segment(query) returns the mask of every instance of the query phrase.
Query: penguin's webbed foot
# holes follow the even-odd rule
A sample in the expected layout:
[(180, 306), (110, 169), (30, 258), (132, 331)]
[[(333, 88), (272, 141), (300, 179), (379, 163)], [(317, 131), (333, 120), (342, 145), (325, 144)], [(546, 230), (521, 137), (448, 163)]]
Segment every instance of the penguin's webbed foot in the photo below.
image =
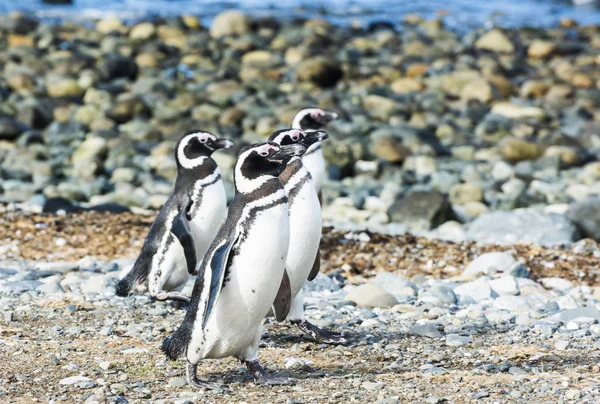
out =
[(180, 292), (172, 292), (160, 291), (155, 297), (156, 300), (161, 301), (172, 300), (181, 301), (188, 304), (190, 303), (190, 297)]
[(274, 375), (268, 374), (262, 366), (256, 359), (252, 361), (243, 361), (246, 365), (251, 376), (256, 384), (268, 386), (278, 386), (285, 385), (289, 386), (295, 384), (295, 380), (291, 378), (278, 376)]
[(350, 342), (347, 337), (340, 333), (320, 328), (311, 323), (306, 320), (299, 320), (297, 321), (292, 321), (292, 323), (296, 324), (300, 330), (307, 334), (314, 339), (321, 343), (329, 344), (334, 345), (344, 345)]
[(201, 390), (211, 390), (220, 393), (224, 392), (226, 389), (226, 387), (220, 384), (206, 381), (198, 379), (196, 372), (198, 364), (192, 364), (188, 362), (186, 366), (186, 380), (188, 384), (194, 388)]

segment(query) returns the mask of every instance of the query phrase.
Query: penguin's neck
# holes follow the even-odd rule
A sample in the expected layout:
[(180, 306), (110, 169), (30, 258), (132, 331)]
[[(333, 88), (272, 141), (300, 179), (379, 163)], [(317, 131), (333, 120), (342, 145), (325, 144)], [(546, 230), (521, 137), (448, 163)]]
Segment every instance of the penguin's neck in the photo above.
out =
[(321, 146), (321, 142), (316, 142), (311, 145), (304, 154), (303, 156), (305, 156), (318, 152), (322, 150)]
[(304, 174), (301, 172), (305, 171), (308, 172), (304, 166), (300, 157), (294, 157), (287, 164), (285, 169), (279, 178), (284, 187), (286, 187), (293, 177), (299, 174)]
[[(279, 178), (271, 175), (263, 175), (258, 178), (256, 178), (262, 180), (259, 186), (254, 186), (254, 180), (243, 179), (239, 181), (236, 181), (236, 193), (242, 198), (248, 201), (253, 201), (265, 198), (265, 197), (283, 190), (283, 186)], [(244, 183), (249, 181), (252, 182), (252, 187)], [(244, 190), (248, 189), (248, 191)]]

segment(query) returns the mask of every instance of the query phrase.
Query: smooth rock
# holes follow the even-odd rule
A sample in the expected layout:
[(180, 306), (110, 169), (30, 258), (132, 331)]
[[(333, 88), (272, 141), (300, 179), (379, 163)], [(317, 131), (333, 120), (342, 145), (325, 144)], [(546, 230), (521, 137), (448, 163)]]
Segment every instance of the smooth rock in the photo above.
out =
[(367, 283), (354, 288), (347, 294), (347, 299), (355, 303), (360, 306), (369, 307), (379, 307), (388, 308), (393, 306), (399, 302), (390, 294), (380, 287), (370, 283)]

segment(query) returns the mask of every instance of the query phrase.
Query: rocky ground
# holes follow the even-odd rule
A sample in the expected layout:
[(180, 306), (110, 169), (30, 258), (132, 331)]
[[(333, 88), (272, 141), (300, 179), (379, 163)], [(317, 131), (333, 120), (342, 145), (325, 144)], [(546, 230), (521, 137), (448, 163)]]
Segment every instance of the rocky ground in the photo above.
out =
[(307, 315), (318, 325), (344, 330), (352, 340), (347, 347), (320, 346), (299, 335), (293, 327), (267, 321), (261, 357), (268, 369), (282, 371), (298, 380), (294, 387), (264, 388), (253, 385), (240, 365), (231, 359), (206, 361), (199, 371), (203, 378), (228, 385), (222, 392), (196, 392), (185, 385), (182, 362), (168, 362), (159, 349), (162, 340), (178, 326), (184, 312), (161, 302), (151, 302), (146, 296), (115, 297), (114, 289), (119, 269), (132, 262), (153, 216), (89, 212), (62, 216), (5, 211), (0, 236), (5, 247), (0, 254), (0, 359), (3, 364), (0, 380), (0, 397), (3, 402), (65, 401), (70, 402), (351, 402), (598, 402), (600, 389), (596, 376), (600, 365), (600, 284), (596, 281), (600, 265), (600, 245), (586, 239), (568, 248), (546, 248), (525, 244), (501, 246), (471, 242), (453, 243), (412, 236), (394, 237), (363, 232), (344, 232), (326, 228), (322, 245), (323, 273), (306, 287)]
[[(280, 21), (229, 12), (218, 15), (211, 27), (202, 27), (196, 17), (162, 18), (130, 24), (114, 18), (83, 24), (47, 25), (25, 15), (0, 16), (0, 364), (0, 402), (235, 402), (599, 402), (600, 272), (600, 160), (600, 26), (580, 26), (568, 19), (554, 29), (476, 29), (459, 33), (444, 28), (443, 21), (406, 16), (401, 30), (384, 23), (340, 28), (320, 20)], [(324, 190), (325, 233), (322, 245), (323, 273), (307, 290), (307, 314), (317, 324), (347, 331), (353, 338), (348, 347), (326, 347), (310, 342), (288, 326), (268, 322), (261, 357), (269, 369), (286, 371), (298, 380), (296, 387), (262, 388), (254, 386), (234, 360), (208, 361), (200, 370), (202, 377), (228, 384), (228, 391), (199, 393), (184, 385), (182, 364), (167, 361), (158, 349), (162, 341), (178, 324), (184, 312), (140, 296), (116, 298), (113, 291), (118, 272), (136, 256), (155, 211), (168, 198), (176, 171), (171, 149), (184, 130), (201, 128), (233, 139), (238, 146), (265, 138), (274, 130), (288, 125), (297, 109), (315, 105), (338, 112), (342, 118), (326, 127), (332, 135), (323, 146), (330, 174)], [(215, 154), (231, 197), (231, 170), (235, 154)], [(116, 216), (97, 211), (105, 209), (127, 211)]]

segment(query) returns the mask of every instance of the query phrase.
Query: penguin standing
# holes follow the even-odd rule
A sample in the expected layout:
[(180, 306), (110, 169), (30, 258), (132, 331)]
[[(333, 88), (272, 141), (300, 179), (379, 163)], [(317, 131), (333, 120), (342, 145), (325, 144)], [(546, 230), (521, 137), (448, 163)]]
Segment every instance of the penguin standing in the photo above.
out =
[(306, 148), (300, 145), (280, 146), (275, 143), (269, 142), (252, 145), (242, 150), (235, 165), (234, 176), (236, 194), (229, 208), (227, 219), (208, 250), (200, 267), (187, 313), (180, 327), (163, 342), (163, 352), (173, 360), (184, 357), (187, 361), (186, 374), (188, 383), (195, 388), (214, 388), (211, 384), (198, 380), (196, 373), (198, 364), (202, 359), (234, 356), (246, 365), (255, 382), (269, 385), (293, 383), (290, 379), (267, 374), (258, 361), (258, 347), (261, 337), (262, 321), (272, 305), (285, 316), (289, 308), (291, 296), (289, 288), (280, 288), (281, 283), (286, 284), (285, 265), (289, 243), (288, 198), (278, 177), (290, 159), (305, 152)]
[(226, 215), (226, 195), (218, 166), (211, 156), (217, 149), (233, 147), (233, 141), (221, 139), (210, 133), (201, 131), (192, 131), (183, 135), (176, 145), (175, 155), (178, 171), (173, 193), (162, 207), (150, 229), (141, 251), (133, 266), (124, 274), (117, 284), (116, 291), (118, 296), (127, 296), (135, 286), (142, 284), (147, 286), (150, 295), (158, 300), (172, 299), (189, 301), (188, 297), (179, 292), (196, 269), (197, 261), (201, 259), (218, 231)]
[[(319, 108), (306, 108), (297, 112), (292, 121), (291, 127), (297, 129), (301, 129), (306, 132), (314, 130), (322, 129), (328, 123), (333, 120), (338, 119), (339, 115), (334, 112), (325, 111)], [(312, 175), (314, 185), (316, 189), (320, 201), (322, 200), (321, 193), (322, 187), (326, 177), (326, 165), (320, 142), (316, 142), (310, 147), (302, 158), (304, 165)]]
[[(311, 175), (305, 166), (302, 158), (294, 157), (288, 163), (280, 178), (288, 197), (290, 228), (290, 242), (286, 264), (286, 270), (289, 276), (291, 295), (292, 300), (290, 310), (286, 317), (281, 318), (274, 309), (274, 313), (278, 321), (285, 319), (296, 325), (304, 332), (320, 342), (332, 344), (342, 344), (348, 342), (341, 334), (321, 329), (307, 321), (304, 316), (304, 300), (301, 290), (306, 280), (312, 281), (318, 274), (320, 267), (319, 245), (321, 239), (322, 227), (321, 208)], [(309, 151), (311, 146), (328, 138), (327, 131), (311, 131), (306, 133), (302, 131), (293, 129), (285, 129), (275, 132), (270, 136), (269, 140), (280, 145), (303, 144)], [(282, 285), (283, 289), (288, 286)]]

